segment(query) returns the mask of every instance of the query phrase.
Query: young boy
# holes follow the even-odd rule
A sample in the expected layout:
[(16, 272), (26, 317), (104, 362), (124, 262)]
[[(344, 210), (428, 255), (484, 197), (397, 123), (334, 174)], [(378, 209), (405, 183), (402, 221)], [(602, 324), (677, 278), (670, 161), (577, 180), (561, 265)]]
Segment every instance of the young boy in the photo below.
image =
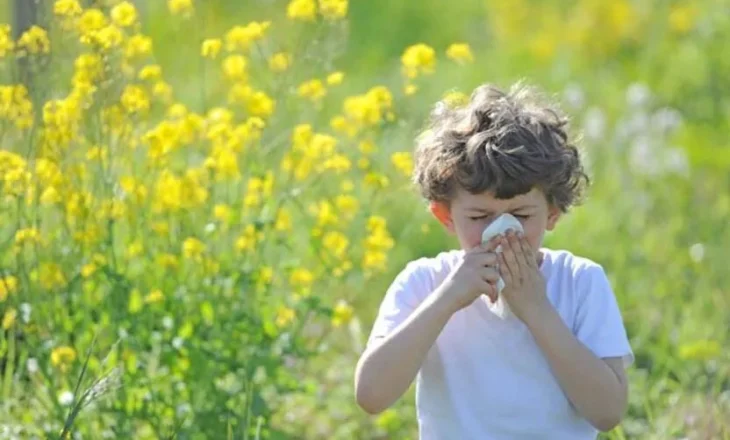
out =
[[(414, 179), (436, 219), (459, 240), (461, 248), (410, 262), (391, 284), (384, 298), (365, 350), (358, 364), (355, 381), (357, 403), (371, 415), (385, 410), (404, 394), (417, 374), (416, 395), (420, 440), (481, 439), (595, 439), (599, 431), (609, 431), (620, 422), (627, 406), (628, 387), (625, 369), (634, 360), (617, 303), (602, 266), (572, 253), (542, 247), (543, 237), (579, 199), (588, 181), (577, 151), (566, 134), (566, 120), (554, 107), (540, 102), (532, 90), (518, 83), (507, 93), (489, 85), (477, 88), (466, 106), (458, 108), (441, 107), (432, 117), (431, 126), (419, 139), (415, 157)], [(485, 227), (502, 213), (510, 213), (520, 221), (525, 233), (509, 232), (482, 246), (480, 237)], [(506, 285), (500, 293), (513, 314), (505, 319), (494, 314), (487, 303), (497, 300), (496, 281), (501, 277)]]

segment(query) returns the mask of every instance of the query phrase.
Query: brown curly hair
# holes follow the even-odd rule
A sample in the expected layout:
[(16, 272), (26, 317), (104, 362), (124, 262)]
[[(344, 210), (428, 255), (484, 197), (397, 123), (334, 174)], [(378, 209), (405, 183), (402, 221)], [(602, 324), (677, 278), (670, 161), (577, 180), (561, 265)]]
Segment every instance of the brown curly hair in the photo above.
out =
[(578, 149), (567, 135), (568, 118), (553, 104), (549, 102), (534, 88), (518, 81), (507, 93), (488, 83), (475, 89), (466, 105), (459, 107), (450, 106), (443, 102), (438, 103), (431, 115), (429, 126), (418, 138), (414, 156), (413, 182), (417, 185), (423, 197), (430, 201), (449, 202), (459, 187), (475, 195), (489, 190), (496, 198), (507, 199), (528, 192), (537, 186), (544, 193), (549, 203), (565, 212), (573, 205), (580, 203), (583, 192), (590, 182), (581, 162)]

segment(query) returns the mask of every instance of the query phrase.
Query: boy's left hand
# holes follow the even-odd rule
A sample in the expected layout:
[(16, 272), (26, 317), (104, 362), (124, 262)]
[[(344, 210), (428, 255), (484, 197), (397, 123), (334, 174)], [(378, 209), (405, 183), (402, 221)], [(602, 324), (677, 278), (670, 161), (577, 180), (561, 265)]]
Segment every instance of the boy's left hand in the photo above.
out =
[(521, 320), (526, 323), (535, 316), (539, 316), (545, 308), (550, 306), (546, 293), (545, 280), (538, 266), (537, 257), (529, 244), (522, 234), (518, 234), (510, 230), (502, 239), (502, 251), (499, 255), (499, 268), (500, 274), (506, 285), (502, 293), (513, 313)]

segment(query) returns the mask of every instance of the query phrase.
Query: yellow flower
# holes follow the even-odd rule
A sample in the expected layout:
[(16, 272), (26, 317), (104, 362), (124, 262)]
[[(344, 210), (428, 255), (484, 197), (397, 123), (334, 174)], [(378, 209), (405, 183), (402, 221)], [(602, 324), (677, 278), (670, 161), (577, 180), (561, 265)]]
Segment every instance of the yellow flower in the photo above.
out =
[(719, 356), (723, 352), (720, 345), (717, 341), (709, 340), (701, 340), (695, 342), (681, 345), (679, 349), (679, 355), (681, 359), (690, 360), (700, 360), (698, 361), (710, 360)]
[(280, 306), (277, 311), (275, 322), (278, 327), (284, 327), (288, 325), (295, 319), (296, 315), (295, 311), (288, 307), (284, 306)]
[(159, 289), (153, 289), (149, 294), (145, 296), (144, 301), (145, 303), (150, 304), (158, 303), (163, 301), (164, 300), (164, 296), (163, 292)]
[(226, 49), (230, 52), (237, 50), (245, 51), (249, 49), (251, 43), (264, 37), (265, 33), (271, 25), (270, 21), (264, 22), (252, 22), (244, 26), (236, 26), (229, 30), (225, 36), (226, 44)]
[(169, 11), (174, 15), (190, 15), (193, 11), (193, 0), (169, 0), (167, 1)]
[(24, 228), (16, 231), (15, 236), (15, 246), (22, 246), (28, 243), (33, 244), (42, 244), (41, 240), (40, 231), (36, 228)]
[(231, 220), (232, 216), (232, 210), (229, 205), (223, 204), (217, 204), (214, 208), (214, 217), (221, 222), (227, 223)]
[(78, 28), (82, 42), (88, 42), (92, 35), (106, 26), (107, 22), (105, 15), (101, 10), (95, 8), (91, 8), (85, 10), (79, 19), (78, 24)]
[(347, 237), (342, 233), (338, 231), (331, 231), (326, 233), (323, 237), (322, 242), (323, 247), (333, 256), (338, 259), (342, 259), (345, 255), (345, 251), (346, 252), (349, 245), (349, 241)]
[(328, 85), (332, 85), (332, 86), (341, 84), (344, 78), (344, 73), (339, 71), (338, 72), (334, 72), (328, 75), (326, 81)]
[(127, 27), (131, 26), (136, 22), (137, 18), (137, 13), (136, 9), (134, 5), (128, 1), (122, 1), (122, 2), (114, 6), (111, 11), (111, 17), (115, 24), (122, 27)]
[(676, 33), (680, 34), (684, 34), (690, 31), (694, 27), (697, 17), (697, 11), (696, 6), (675, 4), (671, 8), (668, 20), (670, 29)]
[(310, 271), (304, 268), (298, 268), (293, 270), (290, 276), (289, 282), (292, 287), (296, 289), (298, 294), (302, 296), (308, 296), (311, 292), (311, 287), (314, 281), (314, 274)]
[(418, 89), (418, 88), (416, 85), (408, 83), (404, 88), (404, 94), (408, 96), (410, 96), (416, 93)]
[(137, 113), (149, 111), (150, 104), (149, 99), (143, 88), (135, 85), (127, 85), (123, 91), (120, 100), (123, 107), (130, 113)]
[(4, 57), (8, 54), (12, 52), (15, 46), (11, 32), (11, 27), (6, 24), (0, 24), (0, 58)]
[(331, 319), (333, 327), (339, 327), (343, 325), (348, 323), (352, 318), (354, 314), (354, 311), (351, 305), (349, 305), (345, 300), (339, 300), (333, 310), (333, 314)]
[(283, 232), (287, 232), (292, 230), (292, 220), (291, 215), (289, 211), (286, 207), (282, 207), (278, 211), (274, 227), (276, 231)]
[(150, 55), (152, 51), (152, 41), (149, 37), (142, 35), (132, 35), (128, 40), (126, 45), (124, 54), (126, 58), (130, 59), (141, 58), (145, 56)]
[(30, 53), (33, 54), (45, 53), (46, 54), (50, 52), (50, 43), (47, 32), (39, 26), (33, 25), (32, 27), (23, 33), (18, 41), (18, 47), (25, 50)]
[(317, 79), (313, 79), (300, 84), (297, 89), (297, 93), (304, 98), (308, 98), (315, 102), (321, 99), (326, 95), (327, 91), (324, 85), (321, 80)]
[(393, 164), (400, 172), (406, 176), (410, 176), (413, 170), (413, 161), (411, 153), (407, 152), (396, 152), (391, 155), (391, 160)]
[(222, 41), (219, 39), (206, 39), (202, 44), (201, 51), (201, 55), (204, 57), (214, 59), (219, 54), (222, 47)]
[(95, 264), (93, 263), (88, 263), (83, 266), (82, 265), (81, 274), (84, 278), (88, 278), (89, 277), (95, 273), (97, 268)]
[(293, 20), (314, 21), (316, 17), (316, 5), (315, 0), (291, 0), (287, 7), (287, 17)]
[(5, 301), (8, 295), (17, 291), (18, 283), (18, 279), (12, 275), (8, 275), (4, 277), (0, 277), (0, 302)]
[(155, 82), (154, 86), (152, 91), (154, 96), (164, 103), (169, 103), (172, 99), (172, 87), (164, 81), (160, 80)]
[(229, 55), (223, 62), (223, 69), (224, 73), (228, 79), (233, 80), (244, 80), (246, 76), (246, 71), (247, 63), (245, 58), (241, 55)]
[(152, 65), (148, 65), (143, 67), (140, 71), (138, 76), (140, 80), (156, 80), (161, 78), (162, 73), (161, 66), (154, 64)]
[(447, 57), (461, 64), (474, 62), (474, 58), (471, 49), (469, 45), (465, 43), (453, 43), (447, 48), (446, 53)]
[(126, 253), (126, 258), (131, 259), (141, 255), (144, 250), (143, 243), (139, 240), (135, 240), (127, 246)]
[(246, 100), (247, 111), (253, 116), (259, 116), (263, 118), (269, 117), (274, 111), (276, 102), (263, 92), (261, 91), (256, 91), (251, 93)]
[(6, 310), (6, 311), (3, 317), (2, 322), (2, 327), (6, 330), (12, 327), (14, 324), (16, 320), (17, 315), (17, 311), (15, 308), (11, 307)]
[(234, 245), (238, 251), (245, 251), (254, 249), (259, 242), (264, 239), (264, 234), (260, 231), (258, 231), (254, 225), (248, 224), (244, 229), (244, 231), (237, 239)]
[(184, 241), (183, 246), (183, 254), (186, 258), (195, 259), (199, 259), (205, 251), (206, 247), (204, 243), (200, 240), (193, 237), (189, 237)]
[(347, 15), (348, 7), (348, 0), (319, 0), (319, 6), (320, 12), (324, 18), (330, 20), (334, 20), (343, 18)]
[(453, 91), (444, 95), (443, 101), (451, 108), (459, 107), (463, 106), (467, 104), (469, 100), (469, 96), (468, 96), (462, 92)]
[(71, 347), (67, 346), (60, 346), (53, 349), (51, 353), (51, 364), (55, 367), (59, 368), (64, 371), (74, 362), (76, 358), (76, 354), (75, 350)]
[(55, 0), (53, 11), (55, 15), (66, 17), (70, 17), (78, 15), (82, 13), (82, 9), (78, 1), (79, 0)]
[(156, 264), (162, 268), (167, 269), (176, 269), (179, 265), (179, 261), (178, 257), (172, 254), (167, 253), (163, 253), (156, 257)]
[(280, 52), (275, 54), (269, 59), (268, 63), (270, 70), (276, 73), (280, 73), (287, 70), (291, 64), (291, 55), (284, 52)]
[(434, 72), (436, 57), (435, 50), (426, 44), (420, 43), (407, 47), (402, 56), (401, 60), (403, 67), (403, 73), (409, 78), (414, 78), (421, 74), (430, 74)]
[(42, 287), (49, 290), (57, 287), (61, 287), (66, 284), (66, 279), (59, 265), (55, 263), (44, 263), (40, 265), (38, 273), (39, 280)]

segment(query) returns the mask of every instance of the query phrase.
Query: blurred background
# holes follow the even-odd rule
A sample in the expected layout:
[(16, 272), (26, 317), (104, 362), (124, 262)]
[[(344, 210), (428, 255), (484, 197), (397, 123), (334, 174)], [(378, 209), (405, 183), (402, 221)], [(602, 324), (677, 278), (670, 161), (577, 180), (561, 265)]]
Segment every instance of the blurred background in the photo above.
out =
[(2, 316), (0, 432), (1, 438), (66, 438), (404, 439), (417, 437), (413, 389), (394, 407), (377, 416), (367, 416), (354, 403), (352, 373), (386, 288), (407, 262), (458, 245), (431, 218), (408, 179), (413, 141), (437, 101), (462, 102), (476, 86), (488, 82), (507, 88), (519, 79), (534, 84), (562, 104), (580, 141), (593, 182), (585, 204), (574, 209), (547, 238), (546, 246), (567, 249), (601, 263), (611, 278), (635, 353), (629, 412), (621, 425), (602, 439), (730, 439), (730, 279), (725, 258), (730, 242), (730, 99), (730, 3), (726, 0), (434, 1), (409, 2), (328, 0), (4, 1), (0, 5), (0, 111), (0, 312)]

